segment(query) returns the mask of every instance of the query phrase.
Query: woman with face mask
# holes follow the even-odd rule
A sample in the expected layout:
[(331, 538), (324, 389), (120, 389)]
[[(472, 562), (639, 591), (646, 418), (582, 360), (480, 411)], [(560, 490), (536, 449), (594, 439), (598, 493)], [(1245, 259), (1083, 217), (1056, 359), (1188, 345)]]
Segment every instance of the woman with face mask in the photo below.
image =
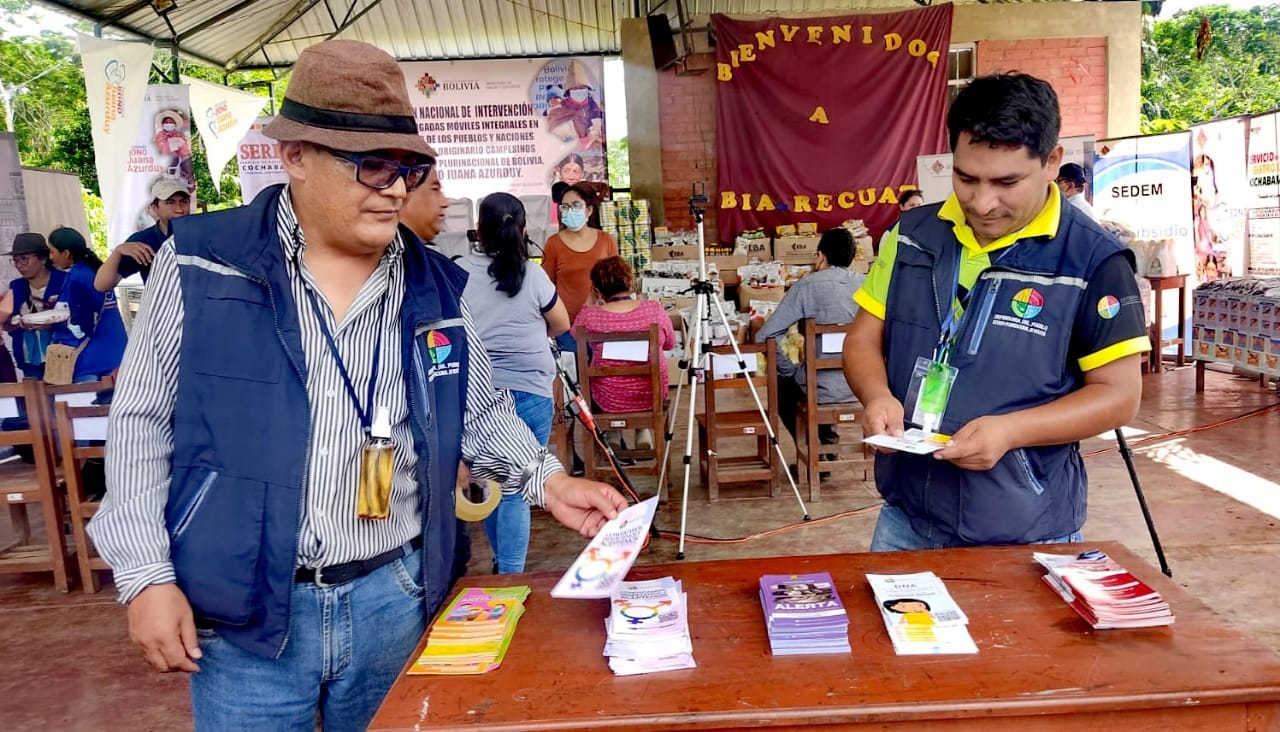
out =
[[(566, 309), (571, 323), (592, 294), (591, 269), (598, 261), (619, 255), (618, 245), (610, 234), (587, 225), (594, 210), (596, 199), (594, 192), (583, 183), (568, 187), (563, 194), (558, 207), (561, 230), (549, 238), (545, 244), (542, 267), (550, 279)], [(571, 330), (557, 337), (556, 342), (562, 353), (576, 354), (577, 344)], [(576, 452), (573, 456), (572, 474), (582, 475), (582, 464)], [(569, 428), (571, 446), (573, 442), (573, 425), (570, 421)]]
[[(595, 209), (595, 194), (585, 186), (578, 184), (569, 187), (564, 193), (558, 208), (562, 229), (546, 241), (542, 266), (554, 285), (572, 321), (589, 298), (592, 290), (590, 271), (595, 263), (608, 257), (619, 255), (618, 245), (610, 234), (588, 226), (588, 221)], [(576, 344), (570, 332), (556, 339), (562, 351), (571, 353), (576, 351)]]

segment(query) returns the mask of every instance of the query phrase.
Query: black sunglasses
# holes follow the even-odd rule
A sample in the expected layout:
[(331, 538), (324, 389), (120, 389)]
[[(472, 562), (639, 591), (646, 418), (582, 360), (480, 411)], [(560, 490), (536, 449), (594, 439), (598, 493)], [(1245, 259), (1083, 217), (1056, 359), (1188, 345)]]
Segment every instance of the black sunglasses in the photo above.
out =
[(365, 186), (382, 191), (392, 186), (399, 177), (404, 178), (407, 191), (413, 191), (425, 182), (435, 162), (429, 158), (426, 162), (407, 165), (389, 159), (349, 152), (327, 149), (332, 156), (350, 163), (355, 167), (355, 180)]

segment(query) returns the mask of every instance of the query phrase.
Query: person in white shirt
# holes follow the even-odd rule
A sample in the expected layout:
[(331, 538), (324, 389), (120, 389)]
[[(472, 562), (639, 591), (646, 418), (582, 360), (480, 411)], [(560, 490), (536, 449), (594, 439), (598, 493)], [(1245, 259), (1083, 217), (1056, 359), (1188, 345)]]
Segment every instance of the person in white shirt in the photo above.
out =
[(1066, 163), (1060, 167), (1056, 183), (1066, 197), (1068, 202), (1088, 215), (1094, 221), (1099, 220), (1085, 194), (1086, 179), (1083, 167), (1075, 163)]

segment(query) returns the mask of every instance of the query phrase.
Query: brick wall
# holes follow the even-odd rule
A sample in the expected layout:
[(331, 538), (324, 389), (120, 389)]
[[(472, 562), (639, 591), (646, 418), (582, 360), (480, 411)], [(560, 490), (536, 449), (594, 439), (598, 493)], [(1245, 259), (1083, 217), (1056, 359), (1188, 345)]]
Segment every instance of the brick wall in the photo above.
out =
[[(693, 181), (705, 181), (710, 202), (704, 222), (706, 238), (711, 243), (717, 238), (716, 214), (717, 192), (715, 134), (715, 95), (714, 54), (699, 54), (690, 58), (689, 69), (709, 69), (703, 74), (679, 76), (673, 69), (659, 74), (661, 157), (665, 192), (663, 203), (667, 225), (673, 229), (689, 229), (694, 226), (687, 207)], [(1107, 137), (1106, 37), (1009, 41), (980, 41), (977, 45), (978, 74), (1017, 70), (1049, 80), (1058, 94), (1063, 112), (1062, 136), (1093, 134), (1100, 139)]]
[[(705, 181), (709, 202), (704, 220), (706, 242), (715, 242), (717, 235), (716, 217), (717, 187), (715, 133), (715, 93), (714, 54), (698, 54), (691, 57), (687, 67), (692, 70), (707, 69), (705, 73), (680, 76), (672, 69), (659, 74), (659, 87), (661, 158), (665, 194), (663, 203), (667, 226), (673, 230), (693, 229), (694, 225), (688, 206), (692, 182)], [(640, 102), (628, 99), (629, 104)]]
[(1018, 71), (1050, 81), (1058, 95), (1063, 115), (1062, 136), (1093, 134), (1099, 139), (1107, 137), (1107, 62), (1105, 37), (1039, 39), (1012, 41), (981, 41), (977, 43), (977, 74), (982, 75), (1006, 71)]

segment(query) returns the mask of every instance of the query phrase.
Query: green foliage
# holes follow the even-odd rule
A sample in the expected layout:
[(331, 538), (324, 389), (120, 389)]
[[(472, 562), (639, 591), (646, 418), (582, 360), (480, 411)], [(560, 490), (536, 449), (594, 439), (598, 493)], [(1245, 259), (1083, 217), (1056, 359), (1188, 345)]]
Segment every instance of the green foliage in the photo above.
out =
[[(1225, 5), (1212, 5), (1177, 14), (1169, 19), (1155, 21), (1149, 25), (1143, 42), (1142, 129), (1144, 133), (1185, 129), (1190, 124), (1239, 115), (1267, 112), (1280, 107), (1280, 84), (1276, 81), (1280, 66), (1280, 5), (1259, 6), (1249, 10), (1237, 10)], [(1202, 60), (1197, 59), (1196, 42), (1202, 16), (1210, 21), (1212, 39)]]
[(108, 223), (101, 198), (95, 194), (82, 188), (82, 198), (91, 234), (90, 247), (104, 259), (108, 254), (108, 246), (107, 237)]
[(610, 188), (630, 188), (629, 148), (627, 136), (609, 142), (606, 151)]

